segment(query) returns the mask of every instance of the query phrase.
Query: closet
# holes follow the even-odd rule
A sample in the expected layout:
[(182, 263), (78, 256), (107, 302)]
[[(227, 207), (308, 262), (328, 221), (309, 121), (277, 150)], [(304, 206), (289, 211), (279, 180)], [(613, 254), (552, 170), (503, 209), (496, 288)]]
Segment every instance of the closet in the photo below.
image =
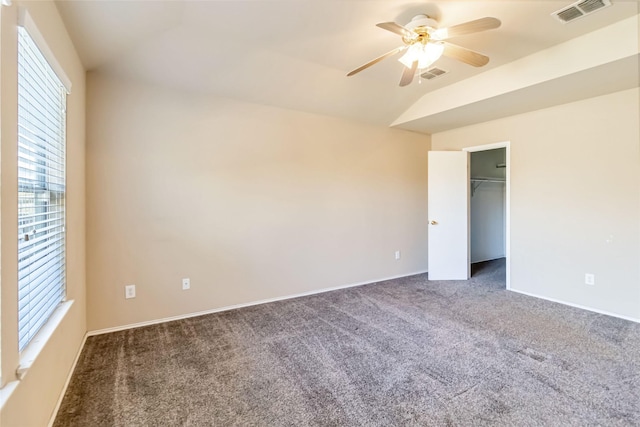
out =
[(506, 241), (506, 148), (500, 148), (491, 150), (471, 152), (470, 157), (470, 251), (471, 263), (475, 263), (497, 259), (505, 257)]

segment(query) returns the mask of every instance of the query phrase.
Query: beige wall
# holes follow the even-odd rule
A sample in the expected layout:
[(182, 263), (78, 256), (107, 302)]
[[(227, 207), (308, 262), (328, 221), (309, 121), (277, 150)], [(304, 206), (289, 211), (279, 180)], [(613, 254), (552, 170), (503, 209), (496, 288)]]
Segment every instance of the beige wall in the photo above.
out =
[[(17, 343), (17, 158), (16, 149), (17, 133), (17, 40), (16, 27), (19, 8), (27, 9), (51, 50), (73, 84), (72, 93), (68, 96), (67, 110), (67, 300), (75, 300), (67, 314), (23, 379), (6, 402), (0, 413), (0, 423), (3, 427), (16, 426), (43, 426), (48, 422), (86, 332), (85, 263), (85, 73), (52, 1), (34, 1), (22, 2), (13, 0), (13, 6), (1, 8), (2, 17), (0, 38), (2, 43), (1, 60), (2, 123), (1, 134), (1, 229), (2, 235), (1, 258), (1, 285), (2, 379), (4, 383), (15, 380), (15, 371), (19, 362)], [(14, 383), (4, 387), (4, 392), (13, 387)]]
[[(432, 149), (449, 150), (501, 141), (511, 141), (511, 285), (512, 289), (640, 320), (640, 126), (639, 89), (633, 89), (582, 101), (440, 133), (432, 135)], [(584, 285), (584, 273), (595, 273), (595, 286)]]
[[(426, 271), (426, 193), (428, 136), (289, 110), (174, 92), (151, 86), (111, 79), (99, 74), (88, 73), (87, 201), (88, 205), (88, 330), (102, 329), (356, 283)], [(136, 284), (137, 298), (124, 300), (124, 285)], [(182, 277), (191, 278), (191, 291), (181, 291)], [(400, 261), (394, 259), (395, 249), (403, 251)]]

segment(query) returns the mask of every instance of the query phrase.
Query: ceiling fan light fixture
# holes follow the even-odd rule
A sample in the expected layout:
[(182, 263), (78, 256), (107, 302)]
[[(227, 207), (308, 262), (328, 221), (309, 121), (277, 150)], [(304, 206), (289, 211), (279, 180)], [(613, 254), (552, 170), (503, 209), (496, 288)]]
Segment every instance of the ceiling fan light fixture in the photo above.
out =
[(411, 68), (414, 62), (418, 61), (418, 69), (423, 69), (428, 67), (442, 56), (444, 49), (444, 44), (440, 43), (414, 43), (409, 47), (404, 55), (398, 59), (406, 68)]

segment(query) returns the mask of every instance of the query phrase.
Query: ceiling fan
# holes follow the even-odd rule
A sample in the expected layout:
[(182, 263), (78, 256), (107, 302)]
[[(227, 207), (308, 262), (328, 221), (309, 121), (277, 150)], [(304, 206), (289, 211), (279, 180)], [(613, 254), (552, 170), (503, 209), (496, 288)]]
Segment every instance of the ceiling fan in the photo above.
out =
[(485, 66), (489, 61), (489, 57), (446, 41), (451, 38), (497, 28), (501, 25), (501, 21), (492, 17), (487, 17), (445, 28), (438, 29), (438, 22), (426, 15), (416, 15), (406, 27), (393, 22), (387, 22), (376, 24), (381, 28), (402, 36), (403, 45), (351, 71), (347, 76), (351, 76), (372, 66), (386, 58), (406, 50), (403, 56), (398, 60), (405, 66), (399, 86), (407, 86), (412, 82), (417, 70), (426, 68), (433, 63), (443, 55), (476, 67)]

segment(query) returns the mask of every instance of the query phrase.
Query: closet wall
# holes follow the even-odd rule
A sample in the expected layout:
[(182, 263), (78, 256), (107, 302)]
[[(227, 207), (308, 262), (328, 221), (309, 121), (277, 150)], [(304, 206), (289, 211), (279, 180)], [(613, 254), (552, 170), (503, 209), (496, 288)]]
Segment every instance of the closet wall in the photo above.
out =
[[(510, 290), (621, 316), (640, 321), (640, 131), (640, 88), (628, 90), (431, 135), (432, 150), (458, 150), (468, 147), (510, 140), (509, 168), (510, 172)], [(585, 273), (595, 274), (595, 285), (585, 285)]]
[(472, 152), (470, 166), (472, 194), (470, 204), (471, 237), (470, 238), (471, 262), (475, 263), (505, 257), (505, 183), (504, 183), (506, 168), (496, 166), (505, 164), (505, 148), (500, 149)]

